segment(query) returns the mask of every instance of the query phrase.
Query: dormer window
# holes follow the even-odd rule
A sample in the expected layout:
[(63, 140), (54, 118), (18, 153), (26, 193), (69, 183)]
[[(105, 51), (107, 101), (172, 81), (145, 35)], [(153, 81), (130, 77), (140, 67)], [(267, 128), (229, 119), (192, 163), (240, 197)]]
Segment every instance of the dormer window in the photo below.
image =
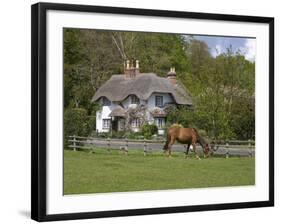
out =
[(111, 105), (111, 101), (110, 101), (105, 97), (103, 97), (102, 100), (102, 106), (110, 106)]
[(163, 96), (155, 96), (155, 106), (158, 107), (163, 107)]
[(139, 98), (135, 95), (132, 95), (131, 98), (131, 104), (139, 104), (140, 102)]

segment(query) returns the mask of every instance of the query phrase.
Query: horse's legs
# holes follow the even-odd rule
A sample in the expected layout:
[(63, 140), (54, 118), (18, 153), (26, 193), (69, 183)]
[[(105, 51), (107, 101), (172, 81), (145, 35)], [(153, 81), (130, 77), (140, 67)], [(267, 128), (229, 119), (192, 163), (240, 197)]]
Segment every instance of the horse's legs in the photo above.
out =
[(171, 141), (171, 136), (169, 135), (167, 135), (167, 138), (165, 144), (163, 148), (165, 154), (169, 153), (168, 152), (169, 144)]
[(163, 150), (166, 151), (167, 151), (169, 142), (170, 142), (170, 138), (168, 137), (166, 141), (164, 147), (163, 145)]
[(171, 158), (171, 148), (175, 141), (175, 139), (173, 138), (171, 138), (169, 144), (168, 143), (168, 148), (167, 149), (169, 158)]
[(188, 156), (189, 151), (190, 147), (190, 145), (189, 143), (186, 147), (185, 158), (189, 157)]
[(198, 154), (198, 152), (196, 148), (196, 143), (193, 142), (192, 144), (194, 151), (196, 155), (196, 159), (201, 160)]

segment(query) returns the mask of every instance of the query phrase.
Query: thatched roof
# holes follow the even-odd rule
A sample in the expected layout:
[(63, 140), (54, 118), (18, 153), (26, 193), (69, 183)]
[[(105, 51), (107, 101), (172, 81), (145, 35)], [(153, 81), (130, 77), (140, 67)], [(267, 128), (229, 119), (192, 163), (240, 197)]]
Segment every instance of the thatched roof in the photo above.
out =
[(186, 105), (192, 105), (192, 99), (179, 81), (175, 86), (166, 78), (160, 77), (153, 73), (140, 73), (134, 78), (126, 78), (124, 74), (112, 75), (110, 79), (100, 87), (92, 99), (94, 101), (96, 101), (102, 97), (106, 97), (111, 101), (121, 101), (125, 99), (130, 95), (135, 95), (142, 100), (146, 100), (150, 97), (152, 93), (167, 93), (171, 94), (177, 104)]

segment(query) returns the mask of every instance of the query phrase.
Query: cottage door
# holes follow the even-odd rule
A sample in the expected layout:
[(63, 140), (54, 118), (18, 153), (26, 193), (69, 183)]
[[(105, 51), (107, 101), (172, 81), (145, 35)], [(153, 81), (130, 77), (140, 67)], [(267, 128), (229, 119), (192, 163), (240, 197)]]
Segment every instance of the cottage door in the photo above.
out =
[(112, 131), (118, 131), (118, 119), (114, 119), (113, 121), (112, 119)]
[(123, 118), (119, 118), (118, 121), (118, 131), (124, 131), (125, 127), (125, 119)]

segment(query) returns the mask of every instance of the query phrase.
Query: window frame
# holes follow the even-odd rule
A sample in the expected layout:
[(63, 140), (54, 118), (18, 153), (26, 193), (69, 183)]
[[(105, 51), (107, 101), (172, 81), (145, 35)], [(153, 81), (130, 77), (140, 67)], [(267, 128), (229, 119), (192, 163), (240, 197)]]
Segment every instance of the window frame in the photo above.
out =
[[(102, 129), (104, 129), (109, 130), (111, 126), (111, 119), (107, 118), (103, 119), (102, 120)], [(108, 128), (106, 125), (105, 127), (105, 122), (108, 122)]]
[[(154, 122), (156, 125), (158, 129), (162, 129), (166, 126), (165, 125), (166, 122), (164, 117), (157, 117), (156, 119), (155, 117), (155, 122)], [(159, 122), (161, 119), (161, 126), (159, 126), (160, 122)]]
[(139, 118), (135, 118), (131, 120), (130, 124), (132, 128), (140, 128), (140, 119)]
[[(161, 95), (155, 95), (155, 106), (158, 107), (163, 107), (164, 103), (164, 97)], [(161, 105), (158, 105), (157, 102), (158, 102), (157, 99), (161, 99)]]
[(140, 99), (135, 95), (131, 95), (130, 99), (131, 97), (131, 104), (138, 104), (136, 105), (140, 104)]

